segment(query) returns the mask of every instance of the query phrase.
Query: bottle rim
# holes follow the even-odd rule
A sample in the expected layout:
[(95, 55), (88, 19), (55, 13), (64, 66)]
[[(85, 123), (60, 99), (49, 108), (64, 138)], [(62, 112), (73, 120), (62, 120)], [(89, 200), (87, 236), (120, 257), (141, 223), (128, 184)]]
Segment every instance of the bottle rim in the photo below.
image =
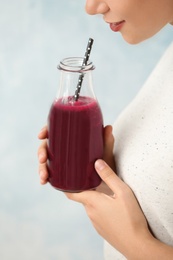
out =
[(59, 62), (61, 63), (56, 67), (60, 70), (62, 70), (72, 72), (81, 72), (79, 73), (86, 71), (94, 70), (95, 68), (95, 67), (92, 62), (93, 61), (88, 60), (88, 61), (87, 65), (84, 65), (82, 66), (84, 57), (67, 57), (69, 58), (65, 58)]

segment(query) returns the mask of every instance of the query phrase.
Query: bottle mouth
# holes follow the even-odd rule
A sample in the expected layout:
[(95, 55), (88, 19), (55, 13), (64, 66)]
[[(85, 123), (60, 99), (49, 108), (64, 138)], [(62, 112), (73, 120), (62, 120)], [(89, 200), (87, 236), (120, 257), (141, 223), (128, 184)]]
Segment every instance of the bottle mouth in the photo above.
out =
[(88, 60), (88, 61), (87, 65), (82, 65), (83, 63), (83, 59), (85, 58), (81, 57), (70, 57), (66, 58), (60, 61), (60, 63), (57, 68), (61, 70), (69, 71), (74, 72), (80, 72), (80, 73), (85, 71), (94, 70), (95, 68), (95, 67), (92, 62), (93, 61)]

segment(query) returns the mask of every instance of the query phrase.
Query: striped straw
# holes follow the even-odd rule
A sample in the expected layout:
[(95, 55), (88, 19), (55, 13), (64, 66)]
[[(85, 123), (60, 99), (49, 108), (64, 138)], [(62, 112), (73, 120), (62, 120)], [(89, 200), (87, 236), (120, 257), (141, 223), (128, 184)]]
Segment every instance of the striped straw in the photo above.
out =
[[(81, 69), (82, 69), (86, 66), (90, 56), (90, 54), (94, 40), (91, 38), (89, 38), (86, 50), (83, 61)], [(78, 79), (78, 83), (76, 87), (74, 98), (75, 101), (77, 101), (79, 97), (80, 91), (81, 89), (84, 76), (84, 73), (81, 73)]]

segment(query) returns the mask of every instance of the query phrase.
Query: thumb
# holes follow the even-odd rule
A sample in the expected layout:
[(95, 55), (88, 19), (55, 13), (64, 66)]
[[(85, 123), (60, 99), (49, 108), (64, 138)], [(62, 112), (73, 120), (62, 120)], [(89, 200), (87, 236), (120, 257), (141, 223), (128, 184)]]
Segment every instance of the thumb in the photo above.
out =
[(100, 159), (98, 159), (95, 163), (95, 168), (97, 172), (100, 177), (108, 186), (113, 192), (117, 194), (122, 191), (123, 187), (124, 187), (124, 183), (116, 174), (108, 165), (106, 162)]

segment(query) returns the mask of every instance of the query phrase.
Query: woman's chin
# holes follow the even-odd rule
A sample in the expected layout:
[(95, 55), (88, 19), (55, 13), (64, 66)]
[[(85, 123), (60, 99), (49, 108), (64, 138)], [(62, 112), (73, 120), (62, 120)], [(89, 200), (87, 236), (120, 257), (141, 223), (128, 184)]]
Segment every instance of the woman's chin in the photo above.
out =
[(123, 39), (128, 43), (132, 45), (135, 45), (140, 43), (144, 41), (145, 40), (147, 40), (145, 38), (141, 37), (136, 37), (132, 35), (127, 35), (129, 36), (125, 35), (122, 34)]

